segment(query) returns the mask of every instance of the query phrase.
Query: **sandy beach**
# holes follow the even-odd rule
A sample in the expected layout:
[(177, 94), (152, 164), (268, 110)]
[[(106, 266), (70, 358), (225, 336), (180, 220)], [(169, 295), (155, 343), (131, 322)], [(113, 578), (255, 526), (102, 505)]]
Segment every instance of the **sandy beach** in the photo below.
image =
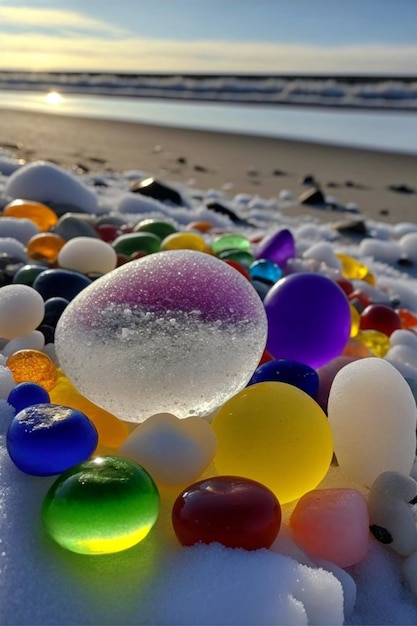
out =
[[(323, 193), (336, 199), (339, 205), (355, 203), (365, 218), (389, 223), (417, 221), (417, 172), (415, 156), (280, 139), (101, 120), (1, 109), (0, 114), (0, 147), (17, 157), (29, 160), (49, 160), (65, 168), (96, 172), (139, 170), (168, 181), (175, 181), (206, 190), (212, 188), (224, 191), (226, 198), (242, 192), (268, 199), (279, 196), (280, 190), (289, 189), (297, 199), (307, 188), (301, 183), (304, 177), (312, 175), (321, 186)], [(302, 206), (285, 209), (288, 215), (308, 214), (327, 220), (338, 220), (345, 215), (335, 210)]]

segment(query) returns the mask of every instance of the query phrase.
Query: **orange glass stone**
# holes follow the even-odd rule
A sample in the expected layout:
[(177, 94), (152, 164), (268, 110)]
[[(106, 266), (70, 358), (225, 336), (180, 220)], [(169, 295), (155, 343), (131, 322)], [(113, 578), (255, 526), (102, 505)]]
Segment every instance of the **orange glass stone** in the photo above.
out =
[(395, 310), (400, 319), (401, 323), (403, 329), (408, 329), (412, 328), (417, 327), (417, 316), (407, 309), (402, 308)]
[(62, 405), (78, 410), (85, 414), (94, 424), (97, 430), (99, 437), (99, 441), (97, 452), (101, 454), (106, 453), (110, 450), (114, 451), (119, 448), (129, 434), (129, 429), (127, 425), (112, 414), (93, 403), (80, 393), (72, 384), (62, 371), (58, 369), (58, 379), (56, 385), (50, 393), (50, 399), (51, 403)]
[(187, 230), (197, 230), (201, 232), (202, 233), (206, 233), (210, 231), (213, 227), (212, 223), (208, 221), (192, 221), (186, 226)]
[(43, 231), (48, 231), (57, 223), (58, 217), (52, 209), (42, 203), (34, 201), (20, 199), (16, 199), (6, 205), (3, 211), (4, 216), (19, 218), (25, 218), (32, 221)]
[(54, 264), (57, 259), (59, 252), (66, 242), (66, 240), (56, 234), (44, 232), (33, 236), (27, 243), (27, 253), (30, 258), (34, 260), (45, 260)]
[(49, 392), (55, 387), (57, 380), (57, 370), (56, 366), (50, 357), (46, 354), (40, 351), (31, 349), (26, 349), (17, 351), (8, 358), (6, 365), (11, 371), (14, 379), (16, 383), (28, 382), (32, 382), (42, 386), (45, 390)]

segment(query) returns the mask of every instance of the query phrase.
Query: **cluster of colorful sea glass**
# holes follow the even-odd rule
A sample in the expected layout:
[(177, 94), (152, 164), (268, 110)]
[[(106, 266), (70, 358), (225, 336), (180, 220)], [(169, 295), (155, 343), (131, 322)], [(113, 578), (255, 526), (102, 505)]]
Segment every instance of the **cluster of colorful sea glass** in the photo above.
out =
[(76, 553), (99, 554), (124, 550), (143, 540), (157, 521), (161, 489), (180, 489), (172, 510), (172, 524), (181, 545), (217, 541), (229, 547), (270, 548), (281, 528), (281, 506), (297, 503), (289, 520), (296, 542), (314, 558), (330, 560), (343, 568), (364, 559), (369, 541), (367, 501), (359, 489), (317, 489), (329, 470), (334, 452), (344, 473), (365, 490), (387, 469), (409, 474), (415, 453), (415, 402), (409, 384), (383, 357), (391, 347), (391, 334), (417, 326), (415, 314), (405, 308), (395, 309), (389, 298), (373, 300), (377, 281), (367, 267), (345, 254), (335, 255), (340, 270), (336, 276), (304, 267), (295, 272), (296, 246), (291, 230), (281, 229), (266, 239), (251, 239), (237, 233), (220, 232), (209, 222), (191, 222), (181, 233), (168, 221), (145, 219), (132, 226), (104, 215), (94, 223), (58, 215), (41, 203), (18, 200), (7, 205), (0, 219), (31, 221), (36, 227), (24, 244), (24, 256), (10, 280), (0, 288), (0, 333), (4, 363), (1, 388), (10, 387), (6, 397), (16, 414), (8, 429), (7, 448), (18, 469), (36, 476), (60, 475), (45, 496), (42, 512), (45, 529), (58, 544)]

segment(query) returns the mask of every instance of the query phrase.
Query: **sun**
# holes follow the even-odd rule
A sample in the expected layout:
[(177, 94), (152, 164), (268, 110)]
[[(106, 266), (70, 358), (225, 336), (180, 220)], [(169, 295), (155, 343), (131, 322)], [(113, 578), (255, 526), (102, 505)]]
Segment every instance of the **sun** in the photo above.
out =
[(51, 91), (45, 95), (44, 99), (48, 104), (55, 105), (61, 104), (63, 101), (63, 97), (56, 91)]

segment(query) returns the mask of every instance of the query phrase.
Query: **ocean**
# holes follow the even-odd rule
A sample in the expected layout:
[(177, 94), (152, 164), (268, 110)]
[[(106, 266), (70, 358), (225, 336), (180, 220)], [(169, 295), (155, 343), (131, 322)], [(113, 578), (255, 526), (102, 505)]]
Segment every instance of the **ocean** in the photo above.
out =
[(417, 81), (411, 77), (399, 79), (385, 78), (322, 77), (224, 76), (195, 76), (127, 75), (105, 74), (0, 72), (0, 107), (68, 115), (206, 130), (221, 131), (317, 142), (413, 154), (417, 154)]

